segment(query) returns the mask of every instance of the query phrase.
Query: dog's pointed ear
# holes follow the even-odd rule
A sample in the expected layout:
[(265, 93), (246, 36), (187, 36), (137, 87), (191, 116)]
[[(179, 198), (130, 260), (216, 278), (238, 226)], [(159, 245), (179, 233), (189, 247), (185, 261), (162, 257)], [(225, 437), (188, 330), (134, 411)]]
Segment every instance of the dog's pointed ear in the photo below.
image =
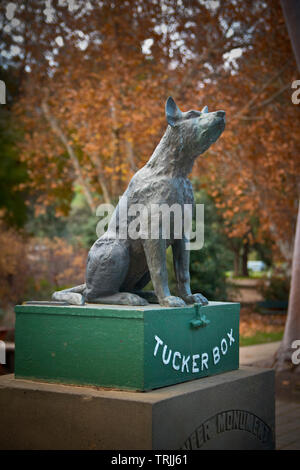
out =
[(173, 127), (176, 123), (181, 117), (182, 113), (176, 104), (173, 98), (169, 96), (166, 102), (165, 109), (167, 122)]
[(204, 107), (201, 111), (201, 113), (208, 113), (208, 108), (209, 107), (205, 106)]

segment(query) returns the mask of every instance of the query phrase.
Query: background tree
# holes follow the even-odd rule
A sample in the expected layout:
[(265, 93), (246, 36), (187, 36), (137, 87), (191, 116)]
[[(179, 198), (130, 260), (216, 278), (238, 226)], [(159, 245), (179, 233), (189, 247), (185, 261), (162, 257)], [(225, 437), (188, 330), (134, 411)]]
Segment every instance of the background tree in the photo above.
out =
[[(291, 357), (294, 351), (293, 347), (295, 340), (299, 340), (300, 334), (300, 283), (300, 200), (299, 196), (300, 192), (299, 178), (298, 181), (298, 211), (293, 253), (292, 272), (287, 321), (285, 327), (283, 339), (275, 357), (275, 366), (278, 370), (293, 369), (299, 373), (300, 371), (300, 365), (292, 362)], [(298, 67), (298, 73), (300, 70), (300, 48), (298, 39), (298, 32), (297, 27), (300, 16), (300, 5), (295, 0), (288, 5), (282, 1), (281, 3), (285, 16), (286, 22), (288, 29)]]
[(27, 180), (27, 177), (25, 165), (20, 162), (19, 154), (16, 143), (21, 141), (23, 136), (22, 129), (14, 120), (11, 108), (13, 101), (17, 99), (18, 95), (18, 85), (17, 76), (12, 68), (7, 70), (0, 70), (0, 79), (3, 80), (6, 86), (6, 106), (0, 105), (0, 185), (1, 189), (0, 194), (0, 208), (2, 215), (6, 220), (6, 224), (17, 227), (21, 227), (26, 222), (26, 211), (25, 196), (24, 192), (17, 189), (19, 185)]
[(237, 70), (226, 80), (222, 79), (222, 89), (217, 89), (209, 84), (206, 89), (214, 103), (222, 101), (227, 112), (227, 123), (226, 130), (217, 147), (209, 151), (209, 162), (205, 161), (199, 170), (206, 175), (208, 182), (206, 186), (216, 199), (216, 202), (222, 210), (229, 237), (244, 236), (247, 232), (251, 233), (251, 221), (255, 218), (260, 221), (255, 237), (256, 241), (262, 240), (267, 234), (276, 243), (277, 255), (291, 264), (295, 222), (297, 213), (298, 185), (300, 170), (299, 148), (300, 140), (297, 131), (299, 115), (299, 108), (291, 103), (291, 84), (295, 77), (295, 63), (281, 9), (279, 2), (270, 2), (255, 26), (256, 34), (251, 35), (251, 48), (243, 52), (237, 63)]
[[(25, 2), (2, 2), (0, 6), (1, 39), (0, 50), (2, 68), (7, 71), (12, 70), (18, 84), (18, 95), (13, 104), (13, 119), (7, 125), (5, 132), (22, 129), (22, 138), (15, 149), (4, 150), (6, 155), (15, 152), (13, 168), (26, 166), (28, 179), (14, 177), (9, 187), (13, 197), (21, 190), (31, 210), (35, 209), (35, 222), (53, 220), (52, 235), (55, 227), (63, 234), (64, 230), (57, 220), (65, 221), (66, 215), (74, 216), (74, 201), (80, 191), (85, 203), (81, 217), (86, 209), (92, 216), (99, 202), (115, 200), (123, 191), (133, 173), (146, 162), (166, 127), (163, 107), (167, 96), (172, 94), (182, 109), (201, 108), (207, 104), (210, 110), (226, 109), (227, 125), (222, 137), (205, 156), (198, 159), (194, 174), (213, 200), (222, 221), (217, 227), (233, 249), (243, 255), (245, 268), (249, 249), (270, 240), (273, 261), (285, 260), (290, 268), (299, 194), (299, 107), (292, 105), (290, 85), (296, 77), (294, 60), (279, 0), (225, 0), (213, 2), (194, 0), (155, 0), (99, 1), (33, 0)], [(38, 226), (30, 220), (32, 234)], [(4, 207), (8, 215), (8, 201)]]
[[(225, 1), (216, 6), (209, 2), (167, 0), (163, 2), (129, 0), (125, 2), (78, 2), (71, 7), (68, 2), (52, 2), (50, 6), (41, 0), (32, 0), (24, 5), (16, 1), (17, 7), (6, 18), (5, 35), (6, 49), (14, 50), (14, 62), (23, 72), (23, 99), (19, 106), (22, 119), (27, 128), (22, 157), (27, 164), (30, 175), (29, 187), (34, 193), (38, 187), (41, 193), (35, 203), (42, 205), (56, 203), (58, 211), (66, 212), (70, 206), (69, 195), (74, 181), (79, 182), (90, 208), (94, 212), (96, 195), (101, 194), (106, 202), (117, 195), (124, 187), (133, 171), (147, 160), (165, 125), (162, 109), (167, 95), (172, 94), (187, 106), (201, 106), (204, 101), (203, 85), (220, 83), (222, 77), (231, 76), (231, 70), (226, 65), (226, 55), (240, 47), (247, 51), (251, 46), (252, 37), (258, 34), (256, 30), (257, 17), (265, 11), (265, 2)], [(47, 165), (48, 172), (41, 171)]]

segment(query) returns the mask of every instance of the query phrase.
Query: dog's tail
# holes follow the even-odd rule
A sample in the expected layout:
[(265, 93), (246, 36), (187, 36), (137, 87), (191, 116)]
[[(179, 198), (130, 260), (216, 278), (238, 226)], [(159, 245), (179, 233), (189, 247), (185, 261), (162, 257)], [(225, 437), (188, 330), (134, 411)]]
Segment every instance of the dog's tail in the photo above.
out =
[(52, 300), (57, 301), (63, 301), (73, 305), (82, 305), (86, 302), (85, 301), (84, 295), (86, 287), (86, 284), (82, 284), (77, 286), (59, 291), (54, 292), (52, 295)]

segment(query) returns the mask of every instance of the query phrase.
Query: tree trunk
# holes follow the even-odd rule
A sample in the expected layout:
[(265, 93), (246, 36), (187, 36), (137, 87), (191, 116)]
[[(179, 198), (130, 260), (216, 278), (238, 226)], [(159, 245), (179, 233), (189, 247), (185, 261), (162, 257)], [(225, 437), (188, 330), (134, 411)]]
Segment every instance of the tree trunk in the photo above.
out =
[(283, 339), (279, 349), (276, 354), (275, 363), (275, 368), (278, 370), (293, 369), (299, 373), (300, 373), (300, 364), (293, 364), (292, 359), (292, 354), (296, 351), (292, 347), (292, 343), (296, 340), (300, 340), (300, 203), (299, 201), (298, 209), (298, 213), (296, 231), (294, 246), (294, 251), (292, 265), (292, 272), (287, 319)]
[(111, 192), (113, 196), (116, 196), (120, 186), (118, 179), (119, 179), (120, 172), (118, 167), (120, 162), (119, 160), (120, 154), (120, 149), (119, 134), (118, 123), (116, 114), (116, 110), (114, 102), (114, 99), (111, 100), (110, 110), (112, 121), (112, 125), (111, 134), (114, 150), (113, 148), (113, 153), (111, 161), (115, 169), (113, 177), (111, 181)]
[(71, 145), (70, 145), (66, 136), (60, 127), (55, 117), (51, 113), (48, 105), (44, 100), (41, 105), (42, 110), (44, 115), (51, 127), (52, 131), (54, 132), (66, 149), (73, 165), (76, 174), (79, 182), (83, 189), (85, 197), (90, 208), (92, 213), (94, 214), (96, 210), (96, 206), (93, 200), (92, 194), (92, 190), (89, 184), (85, 179), (82, 172), (79, 162)]
[(125, 147), (126, 145), (126, 148), (127, 156), (131, 171), (134, 172), (136, 172), (138, 168), (137, 167), (135, 163), (134, 153), (132, 144), (130, 140), (126, 140)]
[(237, 277), (240, 275), (240, 254), (238, 249), (234, 250), (234, 276)]
[(249, 251), (249, 244), (248, 242), (243, 245), (242, 258), (242, 276), (249, 277), (248, 267), (247, 266)]
[(111, 203), (111, 199), (109, 191), (104, 177), (102, 171), (100, 160), (97, 154), (93, 153), (89, 154), (90, 159), (94, 165), (96, 169), (97, 173), (97, 179), (102, 191), (103, 198), (105, 203)]
[(290, 273), (290, 269), (293, 257), (293, 240), (282, 240), (278, 234), (278, 231), (275, 225), (271, 223), (270, 226), (270, 230), (271, 234), (273, 234), (275, 242), (282, 256), (289, 266), (287, 270), (289, 275)]
[(299, 34), (300, 12), (300, 6), (298, 0), (291, 0), (287, 1), (285, 0), (281, 0), (281, 4), (284, 14), (285, 20), (289, 34), (297, 64), (299, 73), (300, 71), (300, 51)]

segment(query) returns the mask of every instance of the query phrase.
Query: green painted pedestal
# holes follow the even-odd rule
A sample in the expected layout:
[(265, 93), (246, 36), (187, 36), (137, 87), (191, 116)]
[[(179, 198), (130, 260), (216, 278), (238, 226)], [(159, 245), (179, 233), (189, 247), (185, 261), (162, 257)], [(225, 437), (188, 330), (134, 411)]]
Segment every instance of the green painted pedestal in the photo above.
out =
[(86, 385), (144, 391), (217, 374), (239, 368), (239, 311), (240, 307), (238, 303), (211, 302), (206, 307), (193, 306), (182, 308), (165, 308), (158, 305), (150, 305), (146, 307), (135, 307), (89, 304), (82, 306), (27, 305), (16, 306), (16, 328), (15, 377), (67, 384)]

